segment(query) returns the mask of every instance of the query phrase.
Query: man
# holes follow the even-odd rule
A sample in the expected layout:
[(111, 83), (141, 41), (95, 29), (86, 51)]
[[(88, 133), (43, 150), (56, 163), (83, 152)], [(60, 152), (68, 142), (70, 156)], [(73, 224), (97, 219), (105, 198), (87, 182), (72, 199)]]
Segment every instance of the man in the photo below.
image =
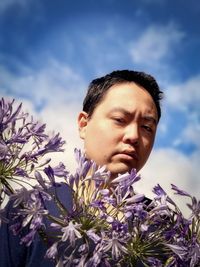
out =
[(157, 125), (161, 115), (160, 105), (159, 101), (161, 98), (162, 93), (153, 77), (144, 73), (125, 70), (123, 71), (115, 71), (101, 78), (92, 81), (90, 85), (85, 99), (83, 105), (83, 111), (79, 114), (78, 121), (80, 136), (84, 141), (85, 151), (88, 158), (92, 159), (99, 165), (106, 165), (114, 178), (119, 173), (123, 173), (135, 168), (139, 171), (143, 167), (149, 156), (153, 146)]
[[(89, 87), (88, 92), (83, 103), (83, 111), (79, 113), (78, 122), (80, 136), (84, 141), (85, 152), (87, 157), (94, 160), (99, 165), (106, 165), (107, 169), (111, 172), (111, 180), (119, 173), (125, 173), (135, 167), (138, 171), (143, 167), (149, 156), (152, 149), (156, 133), (157, 125), (161, 115), (159, 100), (160, 101), (162, 93), (153, 77), (141, 72), (124, 70), (122, 71), (115, 71), (101, 78), (92, 81)], [(53, 263), (44, 259), (46, 248), (38, 236), (28, 248), (20, 245), (20, 238), (12, 235), (9, 230), (6, 224), (0, 230), (0, 267), (38, 267), (42, 266), (47, 267), (54, 266)], [(70, 209), (71, 204), (66, 196), (71, 193), (60, 188), (58, 193), (64, 205)], [(49, 208), (53, 212), (55, 212), (55, 208), (52, 202)], [(9, 207), (7, 211), (9, 214)]]

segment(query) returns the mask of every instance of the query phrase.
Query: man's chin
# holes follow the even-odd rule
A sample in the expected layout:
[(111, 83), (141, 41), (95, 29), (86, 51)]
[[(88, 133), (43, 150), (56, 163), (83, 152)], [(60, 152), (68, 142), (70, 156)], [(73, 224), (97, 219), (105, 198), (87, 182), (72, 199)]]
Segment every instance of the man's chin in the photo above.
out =
[(129, 172), (134, 168), (136, 167), (129, 166), (123, 163), (116, 163), (114, 164), (114, 163), (107, 166), (108, 169), (111, 173), (111, 177), (115, 177), (119, 174), (123, 174), (124, 173)]

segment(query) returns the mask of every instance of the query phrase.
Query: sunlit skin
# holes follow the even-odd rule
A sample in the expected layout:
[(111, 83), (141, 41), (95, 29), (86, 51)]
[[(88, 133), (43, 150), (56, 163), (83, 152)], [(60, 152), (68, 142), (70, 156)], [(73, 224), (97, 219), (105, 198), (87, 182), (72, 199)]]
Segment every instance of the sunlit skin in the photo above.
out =
[(119, 173), (124, 173), (134, 168), (138, 171), (143, 167), (149, 156), (153, 146), (157, 127), (158, 117), (156, 107), (152, 98), (148, 92), (143, 88), (132, 82), (126, 82), (128, 83), (117, 84), (109, 88), (102, 100), (97, 106), (90, 117), (86, 112), (82, 112), (79, 114), (78, 121), (80, 137), (84, 140), (84, 146), (86, 155), (89, 159), (93, 159), (98, 165), (106, 165), (114, 178)]

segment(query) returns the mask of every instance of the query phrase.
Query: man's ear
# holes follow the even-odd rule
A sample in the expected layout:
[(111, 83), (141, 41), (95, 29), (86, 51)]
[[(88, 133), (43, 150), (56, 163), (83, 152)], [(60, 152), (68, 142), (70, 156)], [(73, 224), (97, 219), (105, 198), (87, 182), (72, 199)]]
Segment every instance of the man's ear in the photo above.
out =
[(81, 139), (85, 139), (85, 133), (88, 122), (88, 114), (85, 112), (83, 111), (79, 113), (78, 118), (78, 123), (79, 135)]

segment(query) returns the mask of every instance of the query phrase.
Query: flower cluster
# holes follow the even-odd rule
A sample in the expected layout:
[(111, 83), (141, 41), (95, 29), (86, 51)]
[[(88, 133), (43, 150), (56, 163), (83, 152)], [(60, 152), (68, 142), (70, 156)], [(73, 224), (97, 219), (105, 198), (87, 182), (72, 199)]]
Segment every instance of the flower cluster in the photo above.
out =
[[(200, 266), (200, 201), (181, 190), (177, 186), (171, 185), (175, 193), (188, 198), (192, 203), (187, 205), (191, 211), (190, 217), (186, 219), (176, 204), (158, 184), (153, 189), (155, 196), (152, 200), (146, 198), (144, 194), (138, 194), (135, 190), (135, 183), (141, 178), (134, 169), (130, 173), (122, 174), (111, 181), (109, 172), (103, 167), (99, 167), (92, 161), (87, 160), (80, 150), (75, 149), (75, 155), (77, 162), (77, 168), (74, 174), (67, 171), (63, 163), (55, 167), (49, 165), (50, 159), (43, 160), (45, 155), (51, 152), (62, 151), (63, 140), (57, 135), (50, 138), (44, 132), (45, 126), (28, 119), (28, 115), (21, 112), (21, 105), (13, 112), (13, 102), (7, 103), (2, 98), (0, 105), (0, 198), (3, 203), (4, 195), (8, 195), (14, 208), (11, 229), (15, 235), (21, 232), (24, 228), (28, 229), (27, 234), (21, 237), (21, 242), (28, 246), (32, 243), (37, 232), (44, 241), (48, 241), (49, 247), (46, 253), (46, 257), (55, 261), (57, 267), (66, 266), (153, 266), (157, 267), (166, 266)], [(8, 219), (4, 214), (3, 207), (0, 211), (0, 222), (7, 223)], [(15, 189), (13, 185), (14, 181), (19, 186)], [(34, 185), (29, 183), (34, 179)], [(57, 177), (62, 178), (58, 183)], [(62, 190), (66, 192), (63, 197)], [(27, 184), (32, 188), (27, 188)]]

